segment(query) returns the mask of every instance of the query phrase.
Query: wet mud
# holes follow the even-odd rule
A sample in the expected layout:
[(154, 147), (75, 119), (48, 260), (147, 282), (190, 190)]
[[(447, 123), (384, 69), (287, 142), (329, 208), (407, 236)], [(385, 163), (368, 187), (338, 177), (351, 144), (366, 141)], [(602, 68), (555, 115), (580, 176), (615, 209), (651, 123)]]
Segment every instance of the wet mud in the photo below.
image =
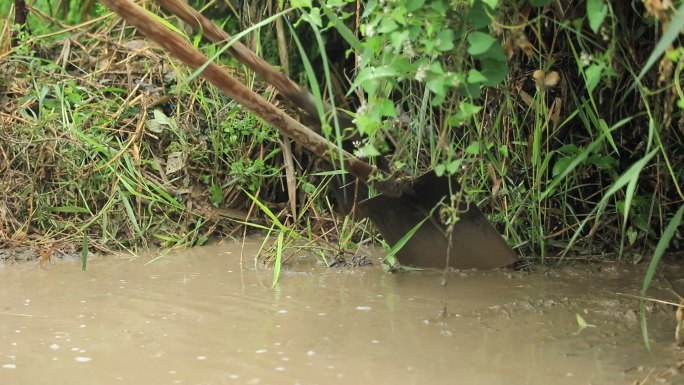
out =
[[(91, 259), (84, 273), (79, 261), (55, 260), (43, 269), (34, 263), (0, 264), (0, 384), (380, 384), (681, 384), (684, 380), (679, 371), (684, 362), (684, 352), (674, 344), (675, 313), (671, 305), (648, 303), (648, 327), (651, 352), (644, 347), (638, 316), (638, 295), (645, 267), (611, 264), (520, 272), (506, 270), (453, 272), (444, 287), (440, 270), (392, 274), (381, 271), (379, 254), (370, 254), (371, 266), (329, 269), (307, 256), (291, 258), (282, 271), (279, 284), (271, 288), (273, 270), (254, 263), (253, 259), (260, 242), (254, 238), (245, 245), (228, 242), (166, 255), (133, 257), (99, 257)], [(652, 293), (656, 298), (673, 299), (665, 284), (658, 280)]]

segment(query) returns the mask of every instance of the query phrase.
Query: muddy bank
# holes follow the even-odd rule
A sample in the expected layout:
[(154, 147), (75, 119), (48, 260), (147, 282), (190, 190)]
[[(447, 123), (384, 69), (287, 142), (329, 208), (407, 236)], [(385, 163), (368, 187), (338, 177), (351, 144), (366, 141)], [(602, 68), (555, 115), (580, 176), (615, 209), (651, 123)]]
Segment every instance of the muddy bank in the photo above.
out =
[[(629, 296), (638, 294), (645, 267), (612, 264), (525, 272), (499, 271), (452, 272), (446, 286), (441, 286), (442, 272), (430, 271), (389, 274), (380, 269), (378, 254), (369, 256), (375, 263), (368, 267), (328, 269), (309, 257), (293, 258), (283, 269), (280, 282), (271, 289), (273, 271), (253, 262), (259, 242), (252, 240), (241, 255), (241, 243), (227, 243), (170, 254), (149, 263), (156, 255), (133, 258), (91, 258), (87, 272), (80, 272), (80, 263), (57, 259), (43, 270), (34, 264), (0, 265), (0, 279), (4, 283), (0, 309), (0, 383), (34, 383), (93, 384), (142, 383), (197, 384), (363, 384), (377, 383), (416, 384), (586, 384), (683, 383), (679, 370), (684, 354), (673, 342), (675, 317), (671, 306), (650, 304), (648, 314), (651, 354), (644, 349), (637, 315), (638, 301)], [(658, 280), (652, 294), (661, 298), (671, 298), (666, 286)]]
[[(8, 264), (37, 262), (44, 266), (48, 262), (55, 260), (77, 260), (81, 259), (81, 254), (72, 246), (67, 246), (55, 248), (44, 248), (38, 247), (21, 246), (17, 247), (0, 248), (0, 265)], [(95, 256), (91, 252), (88, 257)]]

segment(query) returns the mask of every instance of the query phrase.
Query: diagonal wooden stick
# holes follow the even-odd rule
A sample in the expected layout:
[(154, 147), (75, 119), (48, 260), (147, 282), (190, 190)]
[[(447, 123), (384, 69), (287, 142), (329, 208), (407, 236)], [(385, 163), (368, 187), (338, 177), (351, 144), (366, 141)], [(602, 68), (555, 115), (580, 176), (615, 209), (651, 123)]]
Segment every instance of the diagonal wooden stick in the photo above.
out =
[[(395, 180), (376, 168), (346, 152), (291, 117), (230, 76), (226, 70), (212, 62), (206, 66), (201, 76), (216, 86), (226, 94), (279, 130), (282, 134), (291, 138), (310, 151), (334, 164), (341, 160), (346, 171), (365, 182), (370, 182), (377, 191), (392, 196), (399, 196), (411, 189), (406, 184)], [(130, 0), (100, 0), (107, 6), (178, 59), (195, 70), (209, 62), (208, 58), (197, 50), (189, 43), (163, 25), (140, 6)]]
[[(311, 119), (318, 121), (318, 113), (314, 97), (309, 90), (301, 86), (273, 67), (266, 61), (236, 40), (228, 49), (229, 54), (245, 65), (257, 74), (264, 80), (273, 85), (293, 107), (302, 109)], [(200, 30), (209, 41), (216, 43), (226, 43), (232, 39), (231, 35), (189, 5), (183, 0), (156, 0), (159, 4), (191, 26), (195, 31)], [(338, 117), (343, 123), (342, 128), (351, 127), (351, 119), (346, 115), (338, 113)], [(330, 105), (325, 105), (326, 112), (331, 109)]]

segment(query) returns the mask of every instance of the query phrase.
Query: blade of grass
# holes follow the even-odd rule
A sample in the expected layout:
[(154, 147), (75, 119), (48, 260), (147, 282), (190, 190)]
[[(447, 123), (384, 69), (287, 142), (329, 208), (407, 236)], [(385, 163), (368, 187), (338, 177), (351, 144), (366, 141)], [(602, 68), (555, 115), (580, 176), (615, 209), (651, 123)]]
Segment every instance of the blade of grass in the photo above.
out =
[[(582, 231), (589, 220), (594, 216), (595, 227), (598, 223), (604, 208), (607, 206), (608, 202), (617, 191), (621, 190), (624, 186), (629, 185), (627, 194), (633, 193), (634, 188), (635, 188), (642, 170), (658, 151), (658, 149), (654, 149), (646, 155), (637, 161), (616, 180), (602, 197), (600, 201), (591, 212), (580, 224), (568, 243), (560, 258), (559, 263), (563, 260)], [(626, 218), (629, 210), (627, 200), (625, 206), (626, 215), (623, 217)], [(631, 202), (632, 196), (629, 197)]]
[(325, 107), (323, 103), (323, 97), (320, 91), (320, 86), (318, 82), (316, 72), (308, 58), (307, 54), (293, 26), (289, 22), (288, 24), (291, 33), (290, 35), (294, 41), (299, 53), (309, 84), (309, 88), (314, 97), (317, 112), (320, 121), (325, 123)]
[(88, 238), (86, 234), (84, 233), (82, 237), (82, 248), (81, 252), (82, 266), (82, 271), (86, 271), (88, 253), (89, 251), (89, 247)]
[(415, 234), (425, 222), (429, 220), (432, 216), (435, 210), (439, 207), (440, 203), (439, 203), (433, 207), (426, 217), (414, 226), (398, 241), (391, 248), (387, 248), (385, 260), (387, 263), (388, 269), (391, 270), (395, 269), (399, 267), (399, 263), (396, 258), (396, 255), (404, 246)]
[(127, 196), (123, 192), (119, 190), (119, 200), (123, 203), (125, 211), (128, 217), (130, 223), (133, 227), (135, 231), (142, 240), (144, 237), (138, 223), (138, 220), (136, 216), (132, 205)]
[[(593, 141), (587, 146), (569, 163), (568, 167), (555, 177), (549, 184), (545, 191), (540, 194), (540, 199), (544, 199), (550, 194), (555, 191), (555, 189), (576, 167), (584, 162), (588, 157), (592, 153), (602, 144), (606, 136), (602, 133), (598, 138)], [(609, 133), (628, 123), (637, 116), (632, 116), (621, 120), (608, 129)]]
[(283, 242), (285, 234), (282, 230), (278, 234), (276, 249), (276, 253), (275, 257), (273, 277), (272, 286), (270, 287), (274, 288), (278, 281), (280, 274), (282, 261), (283, 247)]
[(676, 231), (682, 222), (682, 217), (684, 214), (684, 206), (680, 206), (677, 212), (667, 225), (657, 245), (643, 281), (641, 293), (640, 308), (640, 321), (643, 340), (648, 350), (650, 350), (646, 315), (645, 302), (644, 298), (647, 296), (647, 292), (650, 285), (655, 274), (656, 269), (661, 259)]
[(356, 37), (354, 33), (348, 28), (344, 22), (337, 17), (326, 5), (321, 7), (326, 15), (330, 20), (335, 28), (345, 40), (351, 46), (353, 50), (359, 53), (365, 51), (360, 41)]
[(281, 231), (288, 232), (293, 232), (289, 228), (282, 223), (270, 209), (254, 196), (245, 190), (242, 190), (269, 218), (275, 226), (279, 228)]
[(179, 83), (178, 88), (182, 88), (184, 85), (200, 75), (205, 69), (227, 50), (237, 41), (244, 36), (255, 30), (261, 29), (259, 28), (270, 23), (276, 19), (292, 11), (292, 9), (286, 9), (258, 22), (257, 23), (235, 35), (226, 43), (203, 65), (198, 68), (187, 78), (180, 84)]
[(668, 28), (658, 42), (655, 47), (633, 84), (638, 84), (643, 77), (663, 54), (672, 43), (677, 38), (684, 27), (684, 3), (676, 10)]

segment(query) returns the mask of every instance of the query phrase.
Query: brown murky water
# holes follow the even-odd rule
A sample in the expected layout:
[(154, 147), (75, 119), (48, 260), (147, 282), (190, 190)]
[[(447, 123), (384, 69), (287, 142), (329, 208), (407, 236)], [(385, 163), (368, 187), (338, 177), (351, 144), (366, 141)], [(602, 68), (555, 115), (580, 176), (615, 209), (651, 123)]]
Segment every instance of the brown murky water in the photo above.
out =
[[(325, 269), (309, 258), (284, 266), (280, 283), (271, 289), (272, 271), (252, 263), (258, 240), (247, 245), (244, 265), (240, 265), (240, 244), (226, 243), (172, 254), (146, 265), (151, 258), (101, 258), (90, 261), (87, 272), (80, 272), (80, 262), (56, 262), (41, 270), (34, 263), (0, 267), (0, 384), (482, 384), (619, 384), (684, 382), (675, 368), (684, 355), (673, 345), (674, 318), (670, 309), (659, 305), (649, 316), (652, 353), (645, 351), (636, 315), (637, 301), (616, 293), (637, 293), (643, 271), (617, 265), (536, 273), (502, 271), (453, 273), (446, 288), (440, 286), (441, 272), (384, 273), (379, 266), (354, 269)], [(578, 333), (577, 313), (591, 326)], [(449, 314), (440, 315), (445, 303)]]

